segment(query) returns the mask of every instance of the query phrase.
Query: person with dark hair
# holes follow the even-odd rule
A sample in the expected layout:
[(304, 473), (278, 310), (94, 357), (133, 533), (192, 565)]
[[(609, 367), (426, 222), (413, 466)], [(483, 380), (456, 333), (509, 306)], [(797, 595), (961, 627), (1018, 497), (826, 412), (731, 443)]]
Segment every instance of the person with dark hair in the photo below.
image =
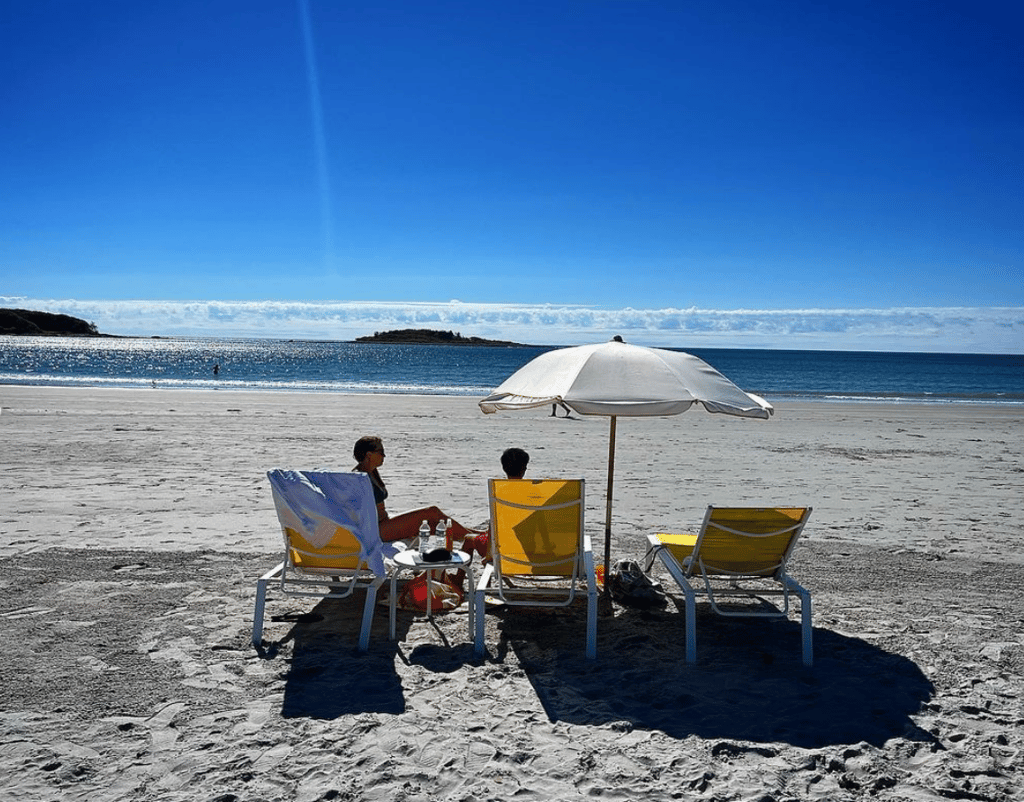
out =
[(522, 479), (526, 472), (530, 457), (526, 451), (520, 448), (513, 447), (505, 450), (501, 456), (501, 465), (508, 479)]
[(435, 505), (405, 512), (392, 516), (388, 513), (385, 503), (389, 495), (386, 485), (378, 471), (385, 458), (385, 451), (381, 438), (374, 436), (365, 436), (358, 439), (353, 450), (353, 456), (357, 463), (354, 470), (369, 475), (378, 512), (378, 525), (382, 541), (412, 540), (417, 539), (421, 522), (427, 520), (433, 533), (440, 520), (450, 520), (450, 527), (447, 531), (449, 539), (462, 539), (468, 534), (476, 535), (481, 533), (465, 527)]

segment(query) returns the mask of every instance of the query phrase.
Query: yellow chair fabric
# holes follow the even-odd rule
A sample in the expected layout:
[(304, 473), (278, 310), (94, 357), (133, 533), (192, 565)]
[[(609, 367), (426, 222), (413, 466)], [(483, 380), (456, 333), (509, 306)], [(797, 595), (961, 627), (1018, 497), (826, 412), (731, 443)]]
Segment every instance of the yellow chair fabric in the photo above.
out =
[(360, 563), (360, 543), (351, 531), (342, 527), (338, 527), (331, 539), (324, 547), (317, 549), (298, 531), (286, 525), (283, 529), (291, 562), (295, 568), (306, 570), (328, 570), (337, 569), (347, 571), (356, 570)]
[(491, 518), (493, 553), (500, 574), (572, 577), (577, 575), (582, 531), (582, 480), (491, 480)]
[(802, 508), (713, 508), (699, 538), (700, 544), (698, 559), (705, 572), (712, 574), (733, 574), (771, 576), (783, 566), (802, 528), (807, 511)]

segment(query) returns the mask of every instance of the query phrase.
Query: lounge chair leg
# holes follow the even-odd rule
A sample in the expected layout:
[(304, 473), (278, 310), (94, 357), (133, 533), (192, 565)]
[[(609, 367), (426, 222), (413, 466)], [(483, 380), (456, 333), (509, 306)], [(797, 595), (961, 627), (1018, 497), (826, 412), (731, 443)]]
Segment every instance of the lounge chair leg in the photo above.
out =
[[(696, 663), (695, 603), (696, 595), (678, 562), (672, 557), (670, 552), (652, 544), (647, 556), (653, 566), (654, 557), (659, 557), (662, 563), (684, 594), (685, 628), (685, 661), (691, 664)], [(650, 573), (650, 565), (645, 571)]]
[(259, 647), (262, 643), (262, 635), (264, 620), (264, 612), (266, 591), (268, 580), (260, 579), (257, 583), (257, 589), (253, 622), (252, 639), (253, 646)]
[(812, 615), (812, 605), (810, 593), (800, 587), (802, 629), (802, 648), (803, 664), (810, 668), (813, 664), (813, 638)]
[(696, 632), (695, 609), (695, 594), (689, 589), (688, 585), (682, 585), (685, 592), (685, 607), (686, 629), (685, 658), (687, 663), (692, 664), (696, 664)]
[(390, 583), (389, 606), (389, 639), (393, 641), (396, 637), (396, 609), (397, 601), (396, 597), (397, 591), (397, 576), (400, 570), (396, 568), (392, 573)]
[(466, 578), (468, 581), (468, 586), (471, 590), (469, 592), (468, 617), (468, 629), (470, 639), (474, 638), (475, 632), (475, 622), (477, 611), (475, 600), (475, 594), (473, 590), (475, 587), (474, 577), (471, 565), (467, 564), (466, 569)]
[(587, 632), (586, 658), (591, 661), (596, 660), (596, 640), (597, 618), (598, 595), (595, 588), (592, 592), (588, 593)]
[(805, 601), (806, 606), (802, 608), (802, 619), (803, 639), (802, 637), (803, 664), (808, 667), (813, 666), (813, 632), (811, 624), (810, 598)]
[(813, 638), (812, 615), (812, 605), (810, 593), (797, 582), (787, 575), (782, 581), (789, 590), (797, 594), (800, 599), (802, 640), (802, 661), (804, 666), (811, 667), (813, 663)]
[(252, 641), (254, 646), (260, 647), (262, 643), (262, 634), (263, 630), (266, 593), (268, 585), (283, 569), (285, 563), (281, 563), (273, 569), (264, 574), (257, 582), (257, 587), (253, 623)]
[(484, 608), (485, 604), (484, 599), (484, 591), (482, 588), (474, 591), (473, 598), (473, 605), (475, 608), (474, 620), (475, 626), (474, 651), (477, 657), (483, 657), (484, 653), (484, 641), (485, 621)]
[(368, 651), (373, 616), (376, 604), (376, 600), (378, 589), (385, 582), (385, 577), (380, 577), (367, 587), (359, 641), (359, 649), (362, 653)]

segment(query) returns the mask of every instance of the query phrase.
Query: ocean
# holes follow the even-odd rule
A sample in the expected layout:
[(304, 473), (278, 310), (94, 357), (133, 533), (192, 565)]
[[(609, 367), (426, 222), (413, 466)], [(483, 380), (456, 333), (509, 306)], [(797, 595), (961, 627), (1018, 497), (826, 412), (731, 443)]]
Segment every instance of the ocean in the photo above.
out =
[[(226, 390), (428, 394), (484, 397), (514, 371), (549, 347), (517, 347), (377, 344), (260, 339), (161, 338), (65, 338), (0, 336), (0, 385), (34, 385), (76, 387), (212, 389)], [(829, 402), (903, 402), (1024, 404), (1024, 355), (1001, 355), (734, 349), (688, 349), (745, 389), (773, 401), (806, 400)]]

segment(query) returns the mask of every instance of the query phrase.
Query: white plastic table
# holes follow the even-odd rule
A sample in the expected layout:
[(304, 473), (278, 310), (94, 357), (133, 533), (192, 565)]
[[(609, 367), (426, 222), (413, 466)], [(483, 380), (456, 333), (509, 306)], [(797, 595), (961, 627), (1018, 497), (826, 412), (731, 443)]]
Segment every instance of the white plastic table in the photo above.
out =
[[(398, 575), (403, 571), (428, 572), (428, 582), (432, 579), (435, 572), (451, 569), (462, 569), (466, 572), (468, 604), (468, 625), (469, 639), (473, 640), (475, 612), (472, 595), (474, 585), (474, 576), (471, 563), (472, 555), (462, 551), (453, 551), (450, 560), (438, 562), (424, 562), (418, 550), (409, 549), (395, 554), (396, 569), (392, 572), (389, 602), (390, 624), (390, 637), (393, 641), (396, 636), (396, 620), (397, 586)], [(426, 615), (429, 620), (432, 616), (432, 605), (429, 600), (426, 605)]]

